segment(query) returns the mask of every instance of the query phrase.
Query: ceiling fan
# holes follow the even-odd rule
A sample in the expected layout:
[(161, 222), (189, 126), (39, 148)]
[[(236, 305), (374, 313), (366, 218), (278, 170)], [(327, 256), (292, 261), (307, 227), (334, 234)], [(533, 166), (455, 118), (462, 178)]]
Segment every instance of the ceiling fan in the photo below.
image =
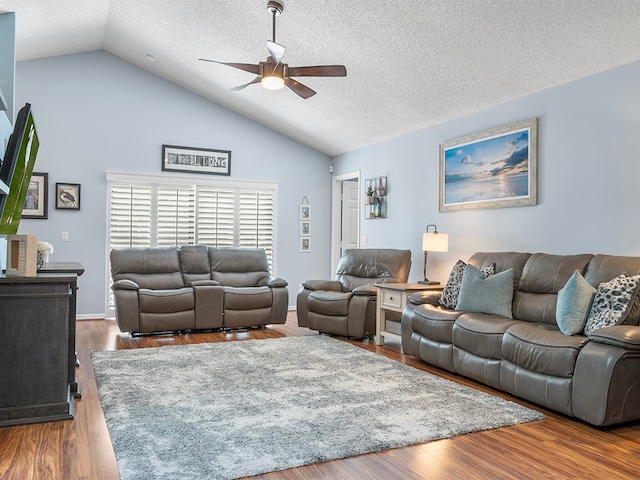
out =
[(267, 49), (269, 53), (267, 60), (258, 64), (236, 63), (224, 62), (202, 58), (198, 60), (222, 64), (243, 70), (258, 75), (251, 82), (232, 88), (231, 91), (239, 91), (252, 84), (261, 83), (264, 88), (271, 90), (278, 90), (286, 86), (302, 98), (306, 99), (316, 94), (314, 90), (292, 78), (305, 76), (312, 77), (343, 77), (347, 75), (345, 66), (341, 65), (308, 66), (290, 67), (282, 61), (286, 48), (276, 42), (276, 17), (283, 12), (283, 5), (279, 2), (270, 0), (267, 4), (267, 11), (272, 15), (273, 23), (272, 40), (267, 40)]

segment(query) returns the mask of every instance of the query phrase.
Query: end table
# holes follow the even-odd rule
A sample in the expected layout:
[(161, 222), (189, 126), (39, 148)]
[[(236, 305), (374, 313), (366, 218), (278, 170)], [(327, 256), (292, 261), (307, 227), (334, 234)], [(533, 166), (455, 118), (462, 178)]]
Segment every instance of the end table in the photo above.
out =
[(378, 283), (373, 285), (377, 287), (376, 312), (376, 330), (375, 345), (384, 345), (384, 338), (388, 337), (401, 342), (400, 329), (400, 321), (386, 320), (386, 312), (401, 312), (407, 304), (409, 296), (415, 292), (427, 290), (442, 291), (444, 286), (439, 284), (433, 285), (427, 285), (415, 283)]

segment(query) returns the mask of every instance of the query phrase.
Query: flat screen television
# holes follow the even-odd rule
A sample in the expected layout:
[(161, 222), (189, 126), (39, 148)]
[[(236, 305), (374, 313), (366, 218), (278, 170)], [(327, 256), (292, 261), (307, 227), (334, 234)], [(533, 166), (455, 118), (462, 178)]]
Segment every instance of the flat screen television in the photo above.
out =
[(27, 103), (20, 110), (17, 115), (13, 131), (9, 139), (0, 170), (0, 178), (9, 188), (9, 194), (0, 196), (0, 234), (16, 234), (17, 232), (39, 145), (39, 141), (31, 109), (31, 105)]

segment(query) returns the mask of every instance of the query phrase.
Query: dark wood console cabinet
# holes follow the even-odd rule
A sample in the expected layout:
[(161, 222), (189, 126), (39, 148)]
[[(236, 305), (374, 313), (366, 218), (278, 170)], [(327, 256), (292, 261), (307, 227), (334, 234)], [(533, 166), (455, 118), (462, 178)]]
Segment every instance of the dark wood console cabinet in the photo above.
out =
[(0, 274), (0, 426), (6, 426), (69, 419), (73, 419), (73, 397), (80, 395), (75, 375), (76, 356), (75, 351), (75, 336), (77, 273), (44, 273), (40, 271), (36, 277), (9, 277)]

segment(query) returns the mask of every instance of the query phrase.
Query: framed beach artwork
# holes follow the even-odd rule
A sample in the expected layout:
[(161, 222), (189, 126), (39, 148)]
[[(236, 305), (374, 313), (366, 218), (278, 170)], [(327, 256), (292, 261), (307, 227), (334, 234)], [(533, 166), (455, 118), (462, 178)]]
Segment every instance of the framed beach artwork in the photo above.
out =
[(440, 147), (439, 212), (447, 212), (470, 209), (495, 208), (537, 205), (537, 118), (523, 121), (443, 142)]

